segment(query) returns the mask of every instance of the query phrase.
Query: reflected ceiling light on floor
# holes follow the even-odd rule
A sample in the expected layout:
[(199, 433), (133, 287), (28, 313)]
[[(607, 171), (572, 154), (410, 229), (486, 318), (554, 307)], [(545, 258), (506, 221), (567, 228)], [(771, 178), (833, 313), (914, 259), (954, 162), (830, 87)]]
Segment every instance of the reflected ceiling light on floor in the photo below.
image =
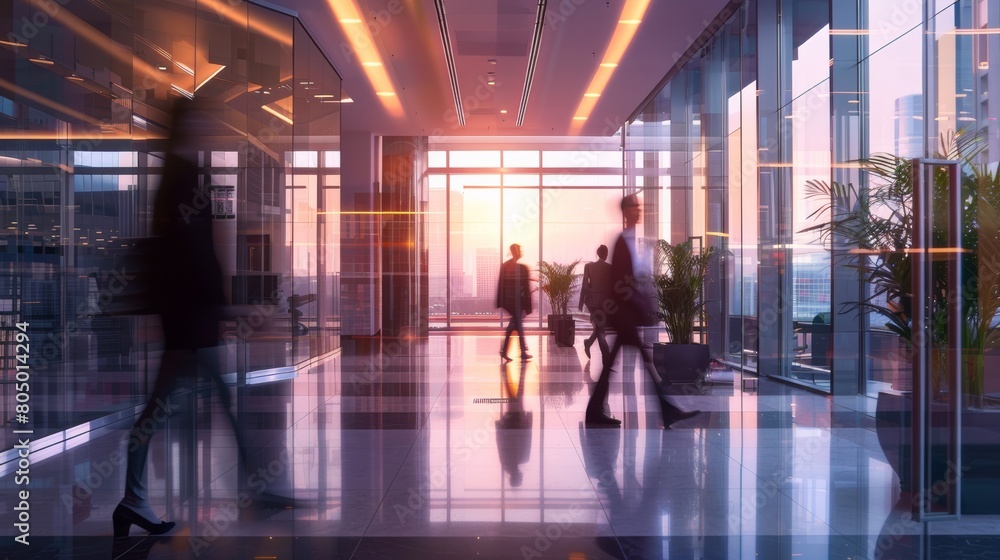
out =
[(574, 128), (579, 127), (590, 115), (632, 40), (641, 23), (649, 4), (651, 0), (625, 0), (618, 22), (599, 65), (577, 109), (574, 113), (573, 124)]
[(522, 126), (529, 97), (538, 56), (542, 34), (544, 27), (545, 15), (547, 4), (547, 0), (538, 0), (538, 4), (531, 45), (530, 48), (525, 80), (516, 121), (516, 126)]
[(448, 28), (446, 15), (443, 3), (443, 0), (434, 0), (435, 7), (439, 25), (440, 38), (445, 59), (452, 91), (454, 104), (459, 126), (465, 126), (466, 122), (465, 118), (464, 111), (458, 80), (454, 54), (450, 39), (450, 33)]
[(27, 44), (16, 41), (14, 41), (0, 40), (0, 44), (17, 48), (25, 47), (29, 46)]
[(353, 0), (327, 0), (344, 33), (350, 45), (351, 50), (350, 54), (359, 62), (369, 82), (381, 101), (385, 109), (394, 116), (400, 116), (404, 113), (402, 106), (376, 45), (375, 40), (358, 7)]

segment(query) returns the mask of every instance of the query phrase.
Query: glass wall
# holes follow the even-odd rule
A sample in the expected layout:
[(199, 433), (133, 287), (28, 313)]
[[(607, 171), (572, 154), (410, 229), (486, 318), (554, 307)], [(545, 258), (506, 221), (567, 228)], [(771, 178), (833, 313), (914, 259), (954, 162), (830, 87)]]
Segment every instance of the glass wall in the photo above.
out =
[[(295, 18), (244, 2), (152, 2), (143, 0), (61, 5), (44, 12), (35, 1), (6, 2), (0, 23), (0, 163), (5, 171), (0, 177), (0, 267), (0, 340), (3, 344), (2, 410), (13, 411), (17, 323), (27, 324), (30, 346), (32, 427), (36, 439), (145, 401), (163, 347), (157, 316), (136, 314), (130, 306), (131, 256), (138, 241), (149, 235), (152, 205), (162, 172), (169, 110), (180, 97), (202, 99), (216, 108), (199, 141), (200, 181), (211, 193), (202, 203), (211, 206), (214, 236), (233, 316), (224, 324), (225, 370), (244, 378), (267, 368), (288, 367), (336, 347), (337, 248), (339, 195), (340, 78)], [(2, 448), (10, 448), (10, 430), (3, 430)]]
[[(909, 286), (888, 288), (876, 276), (895, 260), (908, 261), (909, 239), (851, 239), (847, 229), (832, 230), (830, 225), (870, 204), (886, 185), (909, 185), (909, 157), (943, 157), (962, 161), (964, 182), (978, 175), (979, 187), (968, 186), (966, 228), (977, 227), (977, 243), (993, 234), (991, 192), (982, 183), (995, 175), (1000, 152), (996, 103), (989, 103), (989, 86), (1000, 87), (1000, 75), (989, 59), (1000, 49), (995, 31), (1000, 10), (986, 0), (855, 2), (764, 0), (750, 1), (711, 25), (684, 62), (673, 68), (652, 100), (636, 112), (625, 137), (627, 185), (645, 191), (648, 235), (722, 249), (707, 287), (708, 314), (704, 328), (714, 356), (749, 371), (776, 376), (834, 393), (874, 395), (882, 389), (909, 390), (912, 359), (908, 340)], [(987, 372), (974, 391), (989, 393), (991, 353), (984, 341), (993, 331), (994, 308), (982, 310), (995, 273), (980, 250), (969, 272), (986, 285), (977, 288), (976, 322), (967, 329), (982, 360), (972, 369)], [(871, 211), (876, 218), (908, 220), (910, 200), (905, 198)]]

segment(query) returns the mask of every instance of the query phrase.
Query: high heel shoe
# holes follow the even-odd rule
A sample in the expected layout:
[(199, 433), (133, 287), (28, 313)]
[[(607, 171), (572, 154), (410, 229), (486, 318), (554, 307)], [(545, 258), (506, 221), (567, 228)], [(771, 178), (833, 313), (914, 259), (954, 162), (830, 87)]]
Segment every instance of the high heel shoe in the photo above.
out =
[(127, 507), (119, 504), (114, 511), (112, 517), (114, 532), (114, 538), (128, 538), (131, 525), (136, 525), (153, 535), (158, 535), (163, 534), (169, 531), (175, 526), (175, 522), (169, 522), (163, 521), (155, 523), (145, 518)]
[(693, 417), (699, 414), (701, 411), (696, 409), (692, 410), (684, 410), (670, 404), (661, 398), (661, 413), (663, 424), (663, 429), (667, 430), (671, 429), (671, 424)]

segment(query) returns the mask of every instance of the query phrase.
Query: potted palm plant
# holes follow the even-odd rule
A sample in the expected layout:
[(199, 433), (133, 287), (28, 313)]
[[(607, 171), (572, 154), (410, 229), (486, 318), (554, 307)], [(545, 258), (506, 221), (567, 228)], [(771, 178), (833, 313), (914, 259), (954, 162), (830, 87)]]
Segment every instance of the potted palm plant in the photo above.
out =
[[(1000, 311), (1000, 177), (992, 167), (975, 163), (984, 145), (979, 135), (960, 132), (942, 138), (937, 158), (960, 161), (962, 197), (962, 274), (969, 281), (963, 288), (961, 306), (964, 323), (962, 387), (947, 387), (945, 349), (931, 354), (931, 397), (938, 402), (950, 391), (961, 390), (966, 402), (961, 421), (968, 435), (963, 436), (963, 513), (1000, 512), (1000, 492), (994, 491), (998, 477), (994, 466), (1000, 459), (1000, 434), (993, 411), (985, 410), (985, 355), (998, 339), (997, 316)], [(878, 154), (859, 162), (869, 179), (867, 188), (812, 180), (806, 184), (806, 196), (825, 201), (814, 215), (830, 216), (822, 222), (802, 231), (817, 233), (823, 241), (841, 249), (845, 261), (839, 264), (855, 269), (870, 289), (860, 301), (850, 303), (847, 308), (884, 323), (884, 331), (896, 334), (904, 347), (911, 350), (916, 343), (911, 322), (911, 268), (914, 220), (913, 209), (912, 161), (889, 154)], [(912, 408), (908, 391), (880, 391), (876, 408), (876, 429), (881, 448), (899, 477), (901, 488), (908, 491), (910, 483), (910, 421)], [(947, 348), (947, 335), (943, 319), (953, 292), (947, 285), (947, 264), (943, 261), (932, 262), (929, 310), (932, 320), (929, 343), (935, 348)], [(934, 175), (931, 202), (935, 215), (943, 215), (948, 195), (948, 177), (944, 173)], [(939, 447), (932, 447), (932, 478), (945, 476), (945, 452)], [(936, 245), (947, 239), (944, 226), (936, 220), (932, 222), (932, 237)], [(931, 414), (936, 425), (946, 410), (944, 403), (931, 402)]]
[(575, 324), (572, 316), (568, 312), (569, 302), (573, 293), (578, 276), (575, 272), (575, 267), (579, 264), (579, 259), (571, 263), (565, 264), (541, 261), (539, 271), (539, 287), (546, 295), (550, 303), (552, 314), (548, 316), (550, 329), (553, 333), (558, 346), (574, 346)]
[(700, 380), (709, 367), (711, 358), (708, 345), (694, 342), (695, 323), (703, 324), (703, 312), (705, 304), (703, 291), (709, 264), (717, 252), (713, 246), (700, 251), (695, 251), (690, 241), (674, 244), (662, 239), (657, 243), (656, 260), (657, 267), (653, 277), (656, 290), (658, 310), (670, 340), (666, 343), (654, 343), (654, 362), (661, 377), (673, 383), (693, 383)]

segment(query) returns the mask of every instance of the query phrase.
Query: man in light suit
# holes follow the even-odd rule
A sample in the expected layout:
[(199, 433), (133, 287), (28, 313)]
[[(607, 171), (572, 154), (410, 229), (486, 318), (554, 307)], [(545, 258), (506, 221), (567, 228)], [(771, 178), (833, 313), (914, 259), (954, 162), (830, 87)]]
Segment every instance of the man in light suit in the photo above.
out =
[(635, 193), (622, 198), (621, 206), (624, 222), (624, 229), (617, 239), (612, 257), (610, 282), (612, 287), (611, 303), (605, 306), (609, 321), (617, 333), (615, 343), (604, 365), (587, 407), (585, 421), (587, 428), (608, 427), (620, 427), (621, 421), (604, 413), (607, 400), (611, 370), (614, 359), (625, 345), (637, 347), (642, 356), (644, 366), (652, 378), (657, 389), (663, 425), (668, 430), (671, 424), (698, 414), (697, 410), (685, 411), (672, 404), (662, 392), (655, 369), (651, 350), (644, 345), (637, 327), (648, 324), (652, 310), (647, 309), (640, 283), (642, 268), (640, 264), (647, 255), (642, 254), (636, 234), (636, 225), (641, 217), (641, 204)]

